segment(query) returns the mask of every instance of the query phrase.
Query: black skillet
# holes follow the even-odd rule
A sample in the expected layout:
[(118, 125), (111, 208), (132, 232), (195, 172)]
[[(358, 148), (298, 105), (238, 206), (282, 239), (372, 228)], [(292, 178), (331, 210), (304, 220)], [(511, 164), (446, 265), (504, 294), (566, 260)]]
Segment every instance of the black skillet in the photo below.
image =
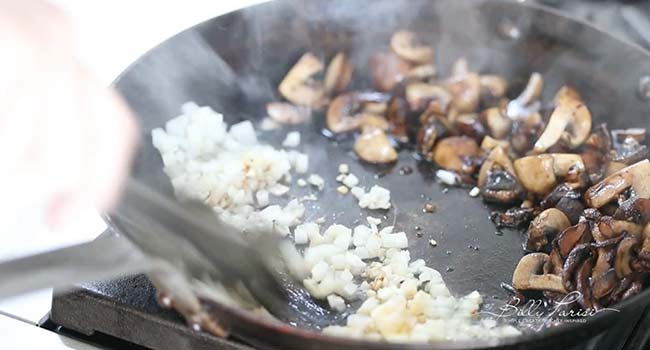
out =
[[(398, 29), (412, 29), (436, 48), (436, 64), (443, 77), (456, 57), (465, 56), (473, 69), (502, 75), (514, 82), (513, 93), (522, 87), (531, 71), (541, 72), (545, 79), (544, 95), (546, 100), (564, 83), (578, 88), (592, 111), (596, 122), (607, 122), (611, 128), (648, 126), (650, 104), (637, 96), (639, 79), (650, 71), (650, 55), (639, 47), (618, 40), (594, 28), (532, 4), (501, 0), (482, 1), (426, 0), (327, 0), (309, 1), (289, 0), (262, 4), (224, 15), (197, 25), (173, 37), (146, 54), (125, 71), (115, 84), (140, 118), (144, 140), (132, 171), (135, 177), (168, 194), (172, 187), (163, 172), (160, 156), (150, 143), (149, 131), (179, 114), (181, 104), (190, 100), (222, 112), (229, 123), (247, 119), (258, 122), (264, 115), (264, 103), (279, 100), (276, 86), (295, 60), (306, 51), (311, 51), (327, 60), (340, 50), (349, 53), (355, 66), (354, 88), (369, 88), (366, 63), (370, 54), (385, 49), (391, 34)], [(370, 214), (359, 209), (352, 197), (341, 198), (334, 189), (337, 163), (347, 162), (365, 185), (376, 183), (391, 189), (395, 208), (386, 214), (388, 221), (396, 220), (397, 228), (408, 232), (412, 258), (424, 258), (429, 265), (439, 269), (454, 294), (459, 295), (478, 290), (485, 296), (486, 302), (498, 304), (508, 296), (498, 285), (510, 280), (515, 265), (523, 254), (521, 233), (512, 231), (497, 235), (495, 226), (488, 218), (490, 210), (481, 200), (469, 197), (466, 190), (453, 188), (447, 191), (434, 181), (430, 165), (418, 163), (408, 151), (403, 151), (395, 169), (381, 169), (360, 164), (350, 152), (350, 140), (333, 142), (322, 135), (323, 121), (317, 113), (312, 123), (298, 128), (303, 134), (302, 150), (310, 154), (310, 171), (322, 175), (327, 181), (327, 188), (306, 215), (309, 220), (327, 213), (326, 220), (350, 225)], [(274, 324), (217, 303), (204, 300), (204, 306), (236, 336), (261, 349), (365, 349), (549, 348), (555, 344), (568, 346), (595, 335), (611, 325), (642, 309), (650, 299), (648, 290), (615, 306), (621, 312), (607, 312), (588, 319), (584, 323), (566, 324), (541, 332), (495, 342), (441, 343), (426, 345), (385, 344), (333, 338), (312, 331)], [(268, 133), (263, 138), (277, 146), (285, 131)], [(397, 169), (405, 164), (419, 170), (408, 176), (399, 175)], [(422, 208), (427, 201), (437, 205), (436, 214), (422, 214)], [(412, 228), (422, 226), (424, 235), (419, 239)], [(438, 240), (438, 247), (432, 248), (427, 243), (431, 239)], [(307, 190), (293, 189), (301, 194)]]

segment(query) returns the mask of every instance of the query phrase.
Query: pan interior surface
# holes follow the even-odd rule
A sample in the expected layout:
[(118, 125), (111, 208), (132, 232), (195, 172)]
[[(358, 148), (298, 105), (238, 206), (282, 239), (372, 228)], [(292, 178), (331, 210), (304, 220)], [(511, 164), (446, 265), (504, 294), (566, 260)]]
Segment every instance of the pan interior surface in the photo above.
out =
[[(544, 99), (548, 100), (561, 85), (568, 84), (579, 90), (598, 122), (607, 122), (611, 128), (647, 126), (650, 105), (639, 100), (636, 93), (639, 76), (650, 71), (650, 61), (645, 53), (593, 29), (542, 10), (508, 1), (342, 0), (304, 2), (295, 0), (272, 2), (238, 11), (200, 24), (170, 39), (141, 58), (117, 80), (116, 86), (139, 116), (143, 132), (141, 147), (132, 171), (135, 177), (171, 195), (171, 186), (165, 174), (159, 154), (151, 144), (150, 131), (178, 115), (182, 104), (190, 100), (224, 114), (228, 124), (243, 120), (260, 121), (265, 115), (265, 103), (280, 100), (276, 87), (291, 66), (303, 53), (310, 51), (327, 61), (340, 50), (349, 54), (355, 70), (352, 89), (370, 89), (367, 65), (371, 53), (386, 50), (391, 34), (398, 29), (412, 29), (436, 49), (436, 64), (441, 76), (447, 76), (453, 60), (466, 56), (473, 71), (503, 75), (513, 83), (515, 89), (522, 88), (531, 72), (541, 72), (545, 77)], [(305, 222), (324, 216), (327, 224), (340, 223), (350, 227), (370, 216), (385, 216), (384, 223), (395, 222), (396, 230), (407, 232), (412, 259), (424, 259), (428, 265), (439, 270), (454, 295), (463, 295), (478, 289), (487, 304), (498, 304), (508, 296), (499, 284), (511, 280), (513, 270), (523, 253), (521, 232), (505, 231), (499, 234), (489, 217), (491, 209), (479, 199), (470, 197), (467, 189), (447, 188), (437, 183), (431, 165), (417, 161), (410, 150), (400, 151), (398, 163), (392, 169), (361, 164), (351, 151), (352, 138), (332, 141), (323, 135), (323, 113), (316, 112), (311, 123), (294, 128), (302, 133), (302, 151), (310, 155), (310, 173), (320, 174), (326, 181), (325, 190), (317, 193), (318, 201), (306, 203)], [(362, 210), (352, 196), (341, 197), (336, 191), (337, 166), (346, 162), (364, 186), (380, 185), (391, 190), (393, 208), (387, 212)], [(265, 133), (261, 138), (278, 147), (289, 128)], [(417, 169), (411, 175), (399, 175), (402, 165)], [(291, 193), (301, 197), (312, 190), (294, 187)], [(425, 203), (435, 204), (436, 213), (423, 213)], [(415, 226), (421, 226), (422, 238), (416, 235)], [(439, 243), (435, 248), (428, 244), (431, 238)], [(590, 332), (575, 333), (576, 340)]]

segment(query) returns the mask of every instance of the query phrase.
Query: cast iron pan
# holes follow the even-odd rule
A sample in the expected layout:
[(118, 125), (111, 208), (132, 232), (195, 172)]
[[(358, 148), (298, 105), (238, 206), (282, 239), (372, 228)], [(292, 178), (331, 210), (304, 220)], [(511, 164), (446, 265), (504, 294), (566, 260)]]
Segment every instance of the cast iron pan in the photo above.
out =
[[(501, 74), (514, 83), (513, 91), (519, 91), (533, 70), (545, 76), (544, 96), (547, 100), (562, 84), (570, 84), (580, 91), (598, 122), (607, 122), (611, 128), (647, 126), (650, 105), (637, 97), (638, 78), (650, 72), (650, 56), (640, 48), (623, 42), (593, 28), (534, 5), (502, 0), (483, 1), (373, 0), (320, 0), (307, 2), (288, 0), (254, 6), (201, 23), (175, 36), (149, 52), (127, 69), (115, 83), (139, 117), (143, 132), (143, 142), (132, 171), (135, 177), (166, 193), (171, 193), (171, 186), (163, 171), (159, 154), (151, 145), (149, 132), (179, 114), (181, 103), (191, 100), (223, 113), (229, 124), (246, 119), (257, 121), (264, 117), (264, 103), (279, 100), (276, 87), (291, 65), (306, 51), (311, 51), (327, 60), (339, 51), (348, 52), (355, 66), (354, 88), (369, 88), (366, 63), (370, 54), (385, 49), (391, 34), (398, 29), (412, 29), (436, 48), (436, 63), (441, 75), (445, 76), (456, 57), (465, 56), (474, 70)], [(433, 179), (430, 165), (417, 163), (409, 151), (402, 151), (396, 168), (384, 169), (362, 165), (351, 152), (351, 140), (332, 141), (323, 136), (322, 114), (316, 114), (313, 122), (298, 128), (303, 134), (302, 150), (310, 154), (310, 171), (322, 175), (327, 181), (327, 189), (319, 194), (320, 200), (308, 205), (306, 221), (327, 213), (327, 224), (338, 222), (350, 226), (371, 213), (362, 211), (351, 196), (341, 198), (335, 190), (336, 165), (345, 161), (366, 186), (375, 183), (391, 189), (395, 208), (386, 214), (388, 221), (396, 220), (397, 228), (410, 234), (410, 249), (413, 259), (422, 258), (431, 266), (440, 270), (453, 293), (458, 296), (478, 289), (485, 297), (487, 304), (497, 304), (507, 297), (498, 284), (510, 281), (513, 270), (523, 253), (521, 232), (507, 231), (497, 237), (495, 225), (488, 218), (490, 210), (481, 200), (469, 197), (466, 190), (453, 188), (446, 192)], [(205, 305), (237, 336), (262, 349), (337, 349), (526, 348), (547, 348), (557, 343), (565, 347), (595, 335), (611, 324), (639, 310), (650, 300), (648, 290), (616, 306), (621, 312), (602, 313), (582, 323), (560, 325), (550, 330), (497, 342), (439, 343), (428, 345), (395, 345), (330, 338), (315, 332), (269, 323), (244, 312), (206, 301)], [(263, 138), (268, 142), (278, 145), (288, 128), (281, 131), (268, 133)], [(397, 169), (405, 164), (419, 170), (408, 176), (399, 175)], [(430, 200), (439, 210), (434, 214), (422, 214), (423, 205)], [(424, 237), (418, 238), (412, 228), (417, 225), (423, 227)], [(431, 238), (440, 244), (434, 249), (427, 244)], [(294, 193), (305, 194), (310, 190), (296, 188)]]

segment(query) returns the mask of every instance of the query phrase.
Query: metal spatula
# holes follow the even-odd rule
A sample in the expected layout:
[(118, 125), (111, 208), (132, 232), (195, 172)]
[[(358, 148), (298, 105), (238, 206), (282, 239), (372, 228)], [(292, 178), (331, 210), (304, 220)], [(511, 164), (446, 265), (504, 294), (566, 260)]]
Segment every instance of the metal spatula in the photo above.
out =
[[(310, 326), (317, 329), (336, 321), (335, 314), (315, 303), (306, 291), (299, 287), (277, 263), (280, 253), (281, 240), (270, 233), (260, 232), (243, 233), (221, 221), (209, 207), (195, 202), (181, 203), (166, 197), (135, 180), (131, 179), (126, 182), (124, 193), (115, 210), (108, 215), (108, 222), (130, 241), (114, 237), (51, 252), (6, 262), (0, 264), (0, 298), (34, 289), (51, 286), (58, 287), (81, 281), (103, 279), (130, 273), (147, 271), (164, 264), (173, 266), (186, 276), (188, 281), (208, 279), (228, 283), (242, 282), (261, 305), (277, 318), (286, 322)], [(129, 242), (139, 248), (134, 250)]]

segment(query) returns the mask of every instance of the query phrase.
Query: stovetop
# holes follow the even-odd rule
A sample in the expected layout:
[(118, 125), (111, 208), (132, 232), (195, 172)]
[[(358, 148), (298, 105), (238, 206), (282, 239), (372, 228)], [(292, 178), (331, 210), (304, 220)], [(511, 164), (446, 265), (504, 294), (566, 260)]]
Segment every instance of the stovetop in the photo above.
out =
[[(156, 301), (155, 290), (146, 277), (140, 275), (126, 277), (108, 282), (99, 282), (79, 285), (75, 292), (54, 297), (50, 317), (42, 326), (57, 332), (85, 340), (105, 349), (137, 349), (172, 350), (184, 349), (211, 350), (255, 350), (234, 339), (225, 340), (206, 334), (191, 331), (178, 314), (161, 308)], [(607, 30), (621, 38), (631, 40), (650, 50), (650, 2), (582, 1), (540, 0), (540, 2), (556, 7), (573, 16)], [(650, 307), (634, 318), (614, 327), (572, 350), (633, 350), (650, 348)]]

